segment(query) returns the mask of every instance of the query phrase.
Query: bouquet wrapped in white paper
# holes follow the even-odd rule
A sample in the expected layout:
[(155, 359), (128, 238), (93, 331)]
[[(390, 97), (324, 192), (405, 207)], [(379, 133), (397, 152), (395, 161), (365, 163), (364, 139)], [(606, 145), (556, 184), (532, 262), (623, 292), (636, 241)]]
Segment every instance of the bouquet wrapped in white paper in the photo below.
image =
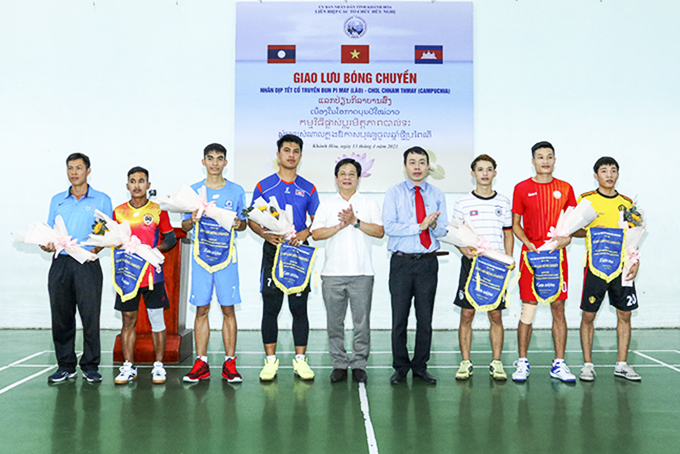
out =
[(63, 250), (80, 263), (97, 260), (98, 256), (86, 250), (78, 245), (78, 240), (73, 238), (69, 235), (62, 217), (59, 214), (55, 219), (55, 224), (53, 228), (43, 222), (38, 222), (30, 224), (26, 232), (18, 231), (13, 234), (15, 240), (22, 243), (46, 246), (52, 243), (56, 250), (54, 255), (55, 259)]
[[(631, 267), (639, 262), (639, 245), (646, 231), (646, 225), (643, 220), (641, 213), (635, 207), (635, 216), (639, 217), (639, 222), (630, 221), (630, 212), (627, 213), (623, 211), (619, 211), (619, 228), (624, 229), (625, 241), (625, 249), (624, 266), (622, 272), (622, 286), (629, 287), (633, 285), (634, 280), (627, 280), (626, 277), (630, 271)], [(636, 225), (635, 227), (630, 227), (631, 224)], [(627, 214), (629, 219), (625, 219)]]
[(580, 229), (584, 228), (597, 218), (597, 212), (593, 209), (590, 201), (584, 198), (580, 201), (576, 207), (569, 207), (564, 211), (561, 212), (556, 226), (549, 228), (548, 237), (552, 239), (546, 241), (543, 245), (538, 248), (538, 251), (548, 251), (554, 249), (557, 245), (557, 240), (553, 239), (556, 237), (568, 237)]
[(262, 227), (269, 233), (274, 233), (285, 237), (288, 239), (296, 235), (293, 217), (293, 206), (287, 205), (285, 210), (281, 210), (275, 197), (273, 195), (267, 203), (261, 196), (254, 201), (252, 206), (244, 210), (242, 214), (258, 224)]
[(231, 230), (234, 224), (236, 217), (236, 213), (226, 209), (218, 208), (214, 202), (207, 202), (206, 188), (203, 186), (196, 192), (188, 185), (183, 185), (179, 191), (172, 191), (171, 195), (168, 195), (158, 200), (162, 210), (173, 212), (188, 213), (192, 213), (197, 210), (199, 219), (204, 215), (215, 220), (220, 226), (227, 230)]
[(98, 247), (121, 247), (129, 254), (135, 254), (151, 264), (154, 268), (159, 269), (164, 260), (163, 254), (157, 249), (142, 243), (137, 236), (131, 234), (131, 229), (128, 221), (119, 224), (104, 213), (95, 209), (95, 217), (105, 228), (104, 235), (94, 234), (90, 234), (88, 240), (83, 244)]
[(491, 249), (488, 241), (483, 237), (478, 235), (471, 224), (454, 218), (449, 224), (447, 228), (447, 235), (439, 240), (452, 244), (458, 247), (471, 247), (475, 249), (478, 255), (482, 255), (511, 267), (514, 267), (515, 263), (513, 257), (501, 251)]

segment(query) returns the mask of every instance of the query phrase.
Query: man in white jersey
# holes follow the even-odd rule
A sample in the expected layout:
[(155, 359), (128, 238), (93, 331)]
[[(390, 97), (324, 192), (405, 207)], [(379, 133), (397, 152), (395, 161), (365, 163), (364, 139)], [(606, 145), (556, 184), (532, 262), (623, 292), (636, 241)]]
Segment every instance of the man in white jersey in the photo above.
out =
[[(471, 162), (472, 175), (476, 181), (476, 189), (455, 202), (453, 213), (454, 218), (470, 223), (478, 235), (488, 241), (491, 249), (502, 251), (512, 256), (514, 242), (512, 227), (512, 213), (509, 199), (493, 190), (493, 180), (497, 174), (495, 159), (483, 153)], [(472, 323), (476, 310), (466, 296), (465, 288), (472, 265), (472, 260), (477, 253), (474, 247), (459, 248), (462, 254), (459, 287), (454, 304), (461, 308), (459, 331), (459, 344), (463, 359), (455, 379), (466, 380), (473, 375), (473, 365), (470, 359), (472, 332)], [(501, 311), (507, 307), (505, 296), (493, 308), (487, 312), (490, 323), (490, 337), (492, 346), (493, 360), (490, 365), (490, 375), (496, 380), (507, 380), (507, 375), (502, 367), (501, 356), (504, 334)]]

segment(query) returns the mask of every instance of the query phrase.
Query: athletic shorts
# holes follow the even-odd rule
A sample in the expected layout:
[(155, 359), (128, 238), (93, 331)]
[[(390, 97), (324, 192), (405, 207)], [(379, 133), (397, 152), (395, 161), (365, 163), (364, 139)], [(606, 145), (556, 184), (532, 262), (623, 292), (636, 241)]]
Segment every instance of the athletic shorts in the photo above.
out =
[(138, 311), (141, 296), (144, 298), (144, 303), (147, 309), (156, 309), (168, 307), (170, 305), (165, 286), (165, 282), (159, 282), (154, 284), (154, 289), (150, 291), (148, 287), (141, 287), (138, 291), (136, 297), (123, 303), (120, 296), (117, 292), (116, 296), (114, 308), (119, 311), (124, 312), (134, 312)]
[(627, 287), (622, 286), (622, 276), (620, 275), (609, 283), (598, 277), (593, 274), (587, 265), (584, 270), (584, 279), (583, 290), (581, 300), (581, 309), (586, 312), (598, 312), (606, 292), (608, 294), (610, 305), (619, 310), (628, 312), (638, 308), (638, 304), (635, 286)]
[[(520, 278), (519, 282), (520, 298), (523, 301), (536, 302), (537, 299), (533, 292), (533, 275), (527, 266), (525, 260), (525, 255), (527, 250), (526, 246), (523, 246), (520, 258)], [(561, 248), (560, 252), (562, 255), (562, 271), (563, 281), (562, 288), (557, 300), (566, 300), (568, 296), (568, 267), (566, 250)]]
[[(462, 255), (461, 263), (461, 267), (459, 279), (459, 285), (457, 294), (453, 304), (464, 309), (475, 309), (468, 301), (465, 294), (465, 288), (472, 265), (472, 260)], [(506, 299), (507, 295), (507, 290), (503, 296), (501, 302), (495, 310), (502, 310), (507, 308), (507, 303)]]
[(225, 268), (214, 273), (210, 273), (193, 260), (192, 267), (192, 286), (191, 290), (190, 303), (196, 306), (204, 306), (209, 305), (212, 299), (214, 287), (218, 301), (221, 306), (231, 306), (241, 303), (238, 268), (236, 263), (231, 263)]

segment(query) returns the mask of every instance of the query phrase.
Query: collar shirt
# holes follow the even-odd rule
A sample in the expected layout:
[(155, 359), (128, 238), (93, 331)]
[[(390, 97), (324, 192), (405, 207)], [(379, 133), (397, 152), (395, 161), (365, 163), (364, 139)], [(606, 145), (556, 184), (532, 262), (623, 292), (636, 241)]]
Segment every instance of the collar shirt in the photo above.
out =
[[(52, 198), (47, 223), (53, 228), (56, 216), (60, 215), (63, 219), (69, 235), (81, 243), (88, 239), (89, 234), (93, 232), (93, 227), (95, 222), (94, 213), (96, 208), (110, 217), (113, 216), (112, 204), (109, 196), (101, 192), (94, 190), (89, 184), (87, 192), (80, 200), (71, 194), (71, 186), (67, 191), (57, 194)], [(93, 246), (82, 246), (88, 250), (93, 249)], [(62, 250), (61, 254), (66, 254)]]
[(437, 251), (441, 245), (436, 238), (445, 236), (447, 232), (447, 216), (445, 196), (443, 191), (424, 181), (420, 186), (427, 215), (440, 210), (436, 228), (429, 228), (432, 243), (429, 248), (425, 248), (420, 241), (419, 223), (417, 222), (415, 202), (415, 186), (410, 180), (406, 180), (389, 188), (385, 195), (383, 209), (383, 220), (385, 232), (389, 237), (388, 250), (392, 252), (400, 252), (412, 254), (420, 254)]
[[(342, 229), (326, 240), (325, 249), (325, 260), (321, 276), (374, 276), (374, 271), (372, 265), (372, 238), (357, 228), (350, 225)], [(380, 208), (374, 200), (355, 192), (348, 202), (338, 194), (320, 203), (310, 230), (321, 228), (333, 227), (339, 224), (338, 213), (351, 205), (355, 215), (361, 222), (382, 225), (382, 218)]]

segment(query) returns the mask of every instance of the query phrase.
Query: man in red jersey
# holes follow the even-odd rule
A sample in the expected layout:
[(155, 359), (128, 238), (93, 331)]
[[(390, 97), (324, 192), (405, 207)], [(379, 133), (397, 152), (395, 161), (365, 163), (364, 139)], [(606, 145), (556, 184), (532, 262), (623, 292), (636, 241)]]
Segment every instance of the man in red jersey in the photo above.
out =
[[(518, 341), (519, 359), (516, 363), (516, 370), (512, 376), (514, 381), (523, 382), (528, 378), (530, 369), (527, 354), (532, 332), (532, 325), (538, 301), (550, 304), (553, 320), (552, 329), (555, 353), (550, 373), (552, 377), (568, 383), (577, 380), (564, 361), (567, 333), (564, 305), (567, 298), (568, 280), (568, 268), (565, 247), (571, 243), (571, 237), (554, 237), (557, 243), (552, 253), (543, 252), (539, 255), (537, 249), (550, 239), (548, 234), (551, 227), (556, 226), (560, 213), (568, 207), (577, 205), (572, 185), (552, 177), (556, 160), (554, 148), (549, 142), (539, 142), (532, 147), (532, 163), (536, 170), (536, 176), (521, 182), (515, 186), (513, 197), (513, 233), (523, 243), (520, 264), (520, 297), (523, 303), (522, 312), (518, 328)], [(553, 286), (554, 290), (549, 297), (540, 293), (542, 289), (537, 283), (535, 273), (539, 273), (538, 269), (529, 265), (529, 258), (552, 260), (554, 271), (553, 279), (543, 287)]]

